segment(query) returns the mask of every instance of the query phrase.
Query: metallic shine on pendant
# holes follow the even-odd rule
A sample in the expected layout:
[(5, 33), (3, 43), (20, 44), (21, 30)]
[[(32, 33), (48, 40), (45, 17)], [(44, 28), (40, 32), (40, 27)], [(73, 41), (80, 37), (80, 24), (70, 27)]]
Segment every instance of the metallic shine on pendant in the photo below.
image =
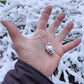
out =
[(45, 50), (50, 54), (53, 55), (54, 53), (54, 49), (49, 42), (46, 44), (46, 46)]

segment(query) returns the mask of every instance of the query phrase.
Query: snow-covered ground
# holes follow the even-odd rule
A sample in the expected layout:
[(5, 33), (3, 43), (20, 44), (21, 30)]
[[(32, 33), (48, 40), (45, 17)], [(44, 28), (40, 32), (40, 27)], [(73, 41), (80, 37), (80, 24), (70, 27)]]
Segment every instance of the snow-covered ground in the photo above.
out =
[[(84, 0), (0, 0), (0, 21), (3, 19), (7, 19), (14, 23), (18, 28), (19, 30), (25, 37), (30, 38), (36, 29), (38, 22), (39, 19), (44, 8), (48, 5), (52, 5), (53, 8), (52, 13), (48, 22), (48, 27), (50, 26), (55, 19), (58, 14), (62, 12), (64, 12), (66, 13), (66, 17), (65, 18), (59, 27), (60, 28), (56, 31), (56, 35), (60, 32), (62, 31), (69, 21), (73, 21), (74, 23), (74, 27), (72, 30), (63, 41), (62, 44), (63, 44), (67, 43), (77, 38), (82, 38), (82, 40), (81, 44), (72, 50), (68, 52), (65, 54), (64, 55), (61, 60), (58, 67), (52, 76), (51, 79), (55, 84), (70, 84), (68, 83), (75, 84), (84, 84)], [(14, 65), (17, 60), (17, 56), (18, 57), (15, 51), (14, 50), (12, 42), (7, 31), (5, 27), (0, 23), (0, 82), (1, 82), (6, 74), (9, 70), (14, 68)]]

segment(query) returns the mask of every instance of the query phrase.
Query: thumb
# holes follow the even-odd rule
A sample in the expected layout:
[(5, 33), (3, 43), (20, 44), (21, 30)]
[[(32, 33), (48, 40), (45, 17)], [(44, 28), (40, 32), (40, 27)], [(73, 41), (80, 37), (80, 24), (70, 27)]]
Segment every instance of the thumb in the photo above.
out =
[(7, 20), (2, 20), (1, 23), (6, 27), (11, 38), (13, 42), (13, 43), (19, 40), (19, 39), (22, 35), (21, 34), (18, 30), (16, 26), (14, 24)]

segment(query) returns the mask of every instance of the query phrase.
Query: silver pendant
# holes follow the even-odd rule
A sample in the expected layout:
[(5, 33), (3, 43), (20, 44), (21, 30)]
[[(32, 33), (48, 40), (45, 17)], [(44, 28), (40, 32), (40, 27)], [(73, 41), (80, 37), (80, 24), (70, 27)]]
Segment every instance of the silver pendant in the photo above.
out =
[(54, 53), (54, 49), (49, 42), (46, 44), (46, 46), (45, 50), (50, 54), (53, 55)]

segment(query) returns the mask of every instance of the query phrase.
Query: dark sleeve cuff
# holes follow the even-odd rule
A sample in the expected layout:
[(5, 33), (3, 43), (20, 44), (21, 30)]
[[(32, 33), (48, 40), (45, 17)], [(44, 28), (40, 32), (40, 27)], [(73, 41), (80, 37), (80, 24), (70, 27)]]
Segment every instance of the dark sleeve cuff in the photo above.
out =
[(23, 61), (19, 59), (18, 60), (15, 65), (15, 70), (10, 70), (6, 75), (4, 81), (0, 84), (53, 84), (52, 81), (39, 71), (30, 65)]

